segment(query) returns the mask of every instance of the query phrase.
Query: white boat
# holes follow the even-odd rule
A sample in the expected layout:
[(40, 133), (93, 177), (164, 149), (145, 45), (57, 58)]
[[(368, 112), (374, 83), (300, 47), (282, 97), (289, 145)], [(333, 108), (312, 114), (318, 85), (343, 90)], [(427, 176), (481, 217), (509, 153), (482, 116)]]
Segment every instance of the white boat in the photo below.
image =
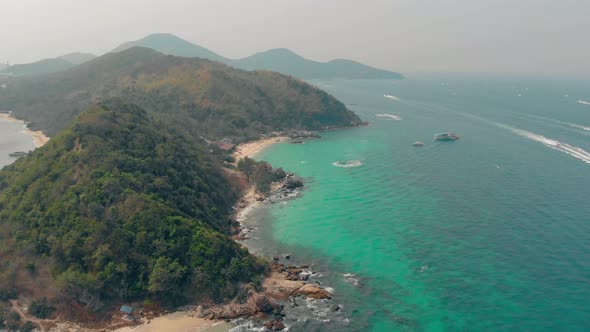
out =
[(425, 144), (423, 142), (417, 141), (413, 143), (413, 146), (418, 147), (424, 146)]

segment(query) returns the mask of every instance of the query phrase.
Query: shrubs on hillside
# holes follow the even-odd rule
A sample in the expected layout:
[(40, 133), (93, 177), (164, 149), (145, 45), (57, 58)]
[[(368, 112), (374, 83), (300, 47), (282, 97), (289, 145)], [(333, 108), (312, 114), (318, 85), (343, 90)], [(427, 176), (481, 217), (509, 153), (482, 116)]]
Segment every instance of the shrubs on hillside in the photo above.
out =
[(255, 184), (258, 191), (264, 194), (268, 194), (270, 191), (272, 182), (278, 181), (284, 179), (286, 176), (286, 172), (281, 168), (273, 169), (271, 165), (264, 161), (258, 162), (250, 158), (246, 157), (238, 161), (237, 167), (247, 178), (251, 182)]

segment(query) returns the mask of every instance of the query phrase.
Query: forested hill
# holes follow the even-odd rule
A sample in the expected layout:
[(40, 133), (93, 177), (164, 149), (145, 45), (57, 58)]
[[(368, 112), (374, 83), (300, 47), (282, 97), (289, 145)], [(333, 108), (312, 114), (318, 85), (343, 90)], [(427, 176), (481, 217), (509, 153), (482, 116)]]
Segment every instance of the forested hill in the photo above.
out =
[(16, 116), (30, 122), (31, 127), (42, 130), (51, 137), (64, 128), (87, 106), (105, 98), (120, 97), (143, 108), (153, 116), (166, 124), (195, 136), (204, 136), (210, 138), (233, 137), (239, 140), (256, 138), (263, 132), (294, 129), (321, 129), (357, 125), (360, 121), (358, 117), (332, 96), (298, 79), (268, 71), (243, 71), (216, 62), (195, 58), (186, 58), (164, 55), (150, 49), (135, 47), (120, 52), (108, 54), (71, 69), (43, 77), (11, 78), (6, 88), (0, 90), (0, 109), (13, 110)]
[(52, 139), (48, 144), (0, 171), (0, 258), (0, 292), (15, 288), (36, 298), (48, 297), (72, 308), (99, 310), (107, 303), (151, 298), (163, 302), (181, 302), (189, 297), (220, 299), (234, 294), (240, 282), (247, 282), (263, 273), (264, 266), (224, 234), (229, 224), (228, 212), (237, 194), (217, 163), (202, 147), (168, 129), (137, 106), (113, 100), (92, 107), (86, 111), (67, 129)]

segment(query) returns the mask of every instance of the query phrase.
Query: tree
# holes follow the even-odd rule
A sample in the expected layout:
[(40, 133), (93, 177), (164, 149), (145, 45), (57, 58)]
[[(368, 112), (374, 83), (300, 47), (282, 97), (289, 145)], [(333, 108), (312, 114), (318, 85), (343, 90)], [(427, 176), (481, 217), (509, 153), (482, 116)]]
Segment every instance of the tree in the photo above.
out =
[(249, 182), (250, 181), (250, 177), (255, 170), (256, 168), (256, 161), (248, 157), (245, 157), (240, 160), (237, 165), (238, 170), (239, 170), (245, 174)]
[(172, 293), (178, 291), (180, 283), (183, 278), (187, 268), (183, 266), (176, 260), (172, 262), (170, 258), (161, 256), (157, 259), (150, 274), (148, 286), (148, 290), (153, 293)]

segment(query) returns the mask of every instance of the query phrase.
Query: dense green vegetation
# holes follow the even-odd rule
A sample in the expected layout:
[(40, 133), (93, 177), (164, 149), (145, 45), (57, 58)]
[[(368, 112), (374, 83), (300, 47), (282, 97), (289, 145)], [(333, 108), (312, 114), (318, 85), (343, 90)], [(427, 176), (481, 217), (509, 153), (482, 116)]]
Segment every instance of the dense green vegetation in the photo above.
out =
[(149, 48), (165, 54), (186, 57), (197, 57), (221, 62), (237, 68), (249, 70), (270, 70), (305, 79), (323, 79), (340, 78), (363, 79), (400, 79), (404, 76), (398, 73), (371, 67), (351, 60), (335, 60), (324, 63), (306, 59), (287, 49), (275, 49), (259, 53), (240, 59), (229, 59), (202, 47), (189, 42), (171, 34), (153, 34), (141, 39), (123, 44), (112, 51), (117, 52), (136, 46)]
[(30, 122), (31, 127), (44, 130), (51, 137), (63, 129), (88, 105), (110, 97), (120, 97), (143, 108), (165, 125), (186, 133), (197, 140), (202, 136), (211, 139), (231, 137), (238, 141), (256, 138), (262, 133), (278, 130), (301, 129), (321, 129), (354, 125), (360, 122), (359, 118), (336, 99), (322, 91), (294, 78), (267, 71), (249, 72), (232, 68), (222, 64), (202, 59), (167, 56), (146, 48), (133, 48), (118, 53), (108, 54), (69, 70), (44, 77), (12, 78), (5, 89), (0, 89), (0, 109), (13, 110), (16, 116)]
[(250, 158), (246, 157), (239, 160), (237, 164), (237, 169), (243, 173), (247, 178), (247, 180), (255, 185), (258, 191), (264, 194), (270, 193), (271, 189), (271, 184), (276, 181), (280, 181), (286, 177), (286, 172), (281, 168), (273, 169), (269, 163), (264, 161), (256, 161)]
[[(230, 225), (230, 210), (239, 193), (229, 177), (224, 173), (217, 158), (212, 157), (203, 143), (196, 143), (136, 106), (119, 100), (111, 100), (99, 104), (82, 113), (74, 123), (44, 146), (0, 171), (0, 259), (0, 284), (7, 294), (13, 288), (39, 296), (43, 292), (38, 283), (44, 271), (50, 271), (51, 285), (57, 287), (55, 294), (43, 294), (69, 307), (99, 310), (108, 302), (149, 299), (167, 303), (179, 303), (188, 299), (203, 298), (221, 299), (234, 295), (240, 284), (260, 277), (266, 266), (225, 235)], [(47, 302), (38, 302), (36, 308), (41, 316), (52, 310)]]

